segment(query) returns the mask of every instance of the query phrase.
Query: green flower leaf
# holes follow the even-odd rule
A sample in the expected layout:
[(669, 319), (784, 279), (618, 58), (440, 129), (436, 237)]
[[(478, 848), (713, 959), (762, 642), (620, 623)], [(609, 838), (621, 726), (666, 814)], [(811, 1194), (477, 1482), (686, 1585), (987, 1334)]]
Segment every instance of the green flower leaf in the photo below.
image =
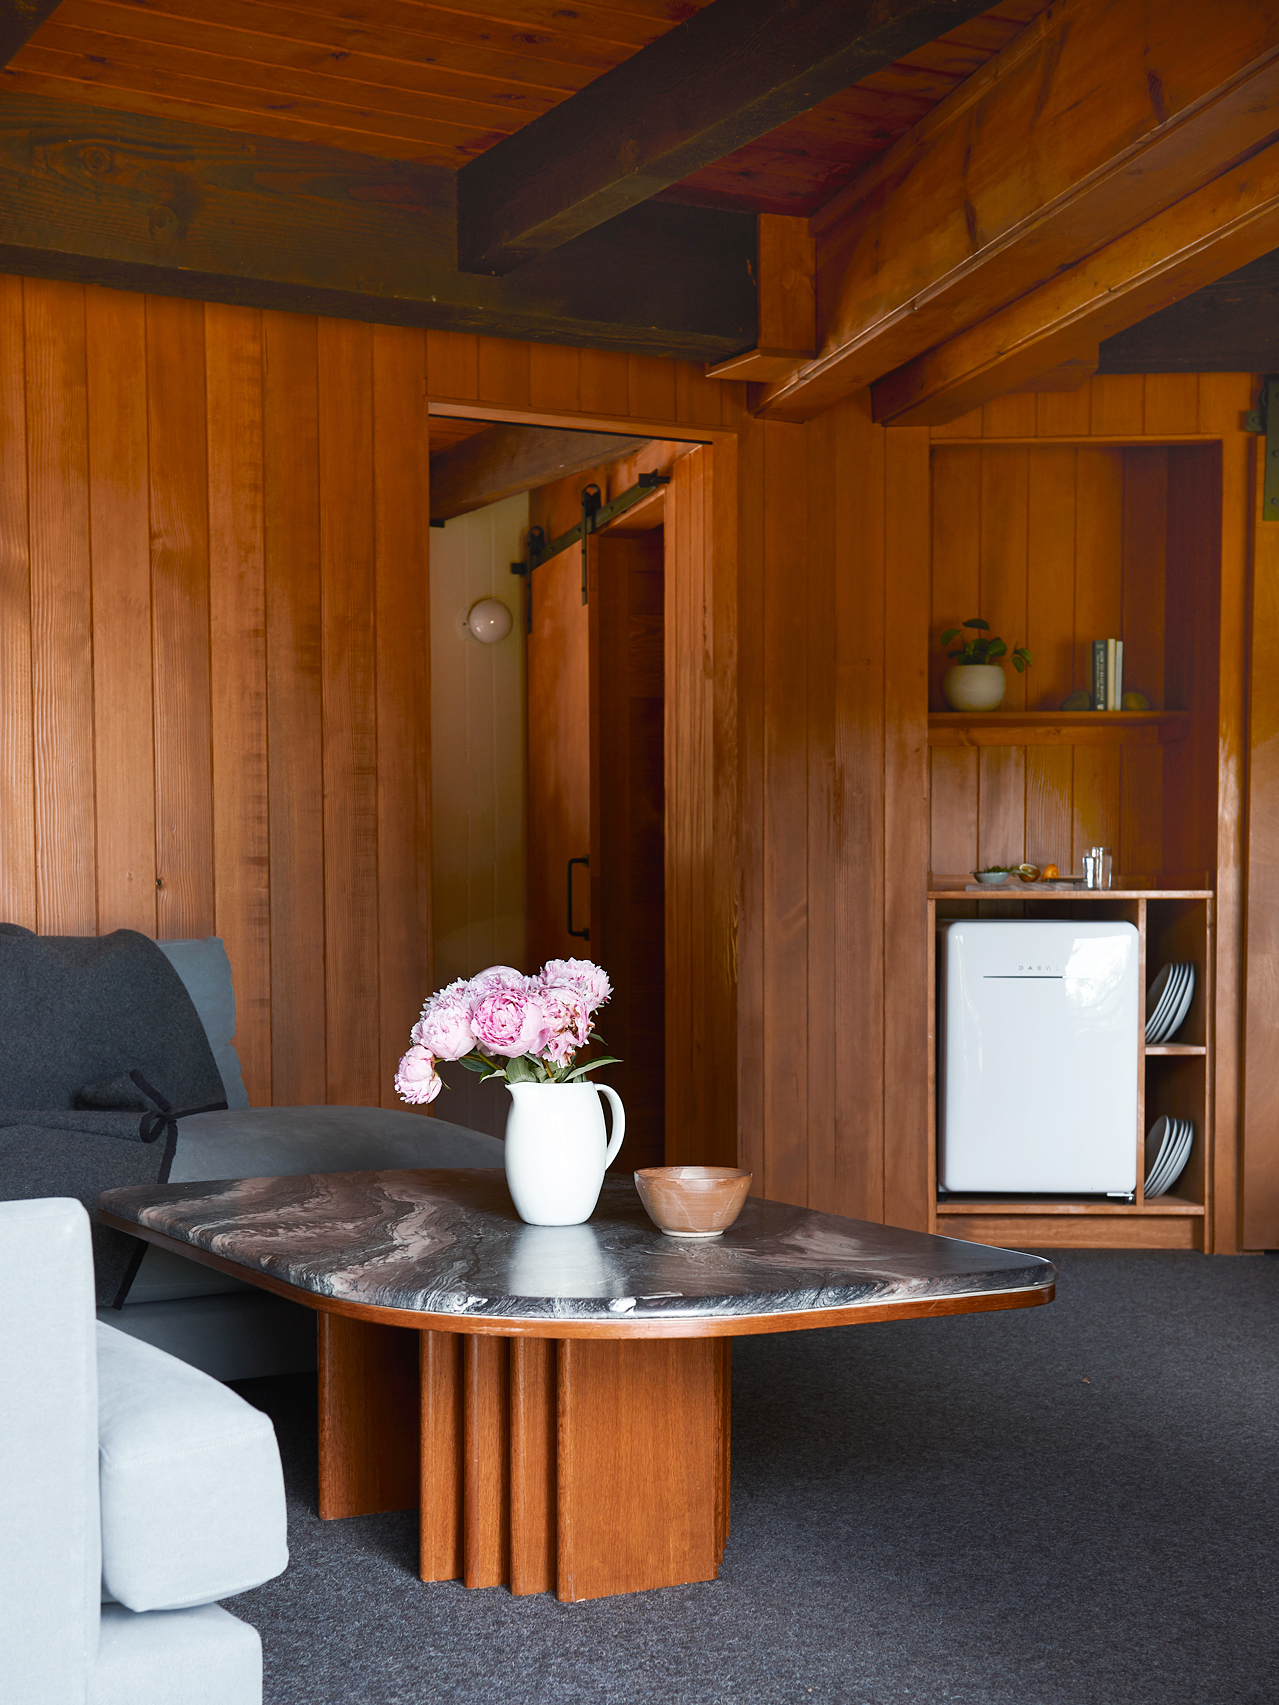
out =
[(602, 1056), (568, 1072), (560, 1081), (567, 1082), (580, 1077), (593, 1069), (614, 1063), (622, 1063), (618, 1057), (610, 1056)]

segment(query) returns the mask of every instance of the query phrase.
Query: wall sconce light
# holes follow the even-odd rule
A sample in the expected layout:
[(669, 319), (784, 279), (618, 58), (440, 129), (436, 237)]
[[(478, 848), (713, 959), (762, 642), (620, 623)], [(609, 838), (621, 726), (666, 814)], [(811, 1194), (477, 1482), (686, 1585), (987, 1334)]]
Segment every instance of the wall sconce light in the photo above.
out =
[(486, 597), (477, 601), (468, 612), (463, 625), (472, 638), (484, 644), (495, 644), (505, 639), (512, 632), (513, 620), (511, 612), (505, 603), (493, 597)]

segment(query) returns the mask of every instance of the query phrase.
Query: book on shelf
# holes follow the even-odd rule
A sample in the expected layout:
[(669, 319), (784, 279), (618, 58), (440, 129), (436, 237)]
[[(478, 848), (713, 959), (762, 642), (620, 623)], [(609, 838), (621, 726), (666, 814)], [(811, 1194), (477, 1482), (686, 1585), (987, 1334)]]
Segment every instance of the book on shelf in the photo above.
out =
[(1123, 642), (1114, 638), (1093, 641), (1092, 706), (1094, 710), (1116, 711), (1122, 708)]

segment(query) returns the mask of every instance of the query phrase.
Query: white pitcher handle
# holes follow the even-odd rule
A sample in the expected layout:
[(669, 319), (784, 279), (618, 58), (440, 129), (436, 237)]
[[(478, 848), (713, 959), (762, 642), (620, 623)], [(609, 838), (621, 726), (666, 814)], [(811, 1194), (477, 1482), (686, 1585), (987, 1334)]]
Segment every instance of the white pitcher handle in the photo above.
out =
[(610, 1086), (602, 1084), (595, 1084), (598, 1093), (609, 1100), (612, 1112), (612, 1133), (606, 1152), (604, 1165), (606, 1170), (616, 1156), (620, 1148), (625, 1132), (625, 1114), (623, 1104), (617, 1092)]

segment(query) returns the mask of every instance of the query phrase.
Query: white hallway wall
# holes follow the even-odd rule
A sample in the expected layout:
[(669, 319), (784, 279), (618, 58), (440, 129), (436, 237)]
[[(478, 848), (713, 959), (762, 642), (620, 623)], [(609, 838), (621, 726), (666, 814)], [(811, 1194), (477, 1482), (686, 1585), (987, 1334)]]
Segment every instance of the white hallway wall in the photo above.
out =
[[(500, 962), (524, 968), (526, 841), (526, 705), (525, 640), (520, 619), (521, 582), (509, 569), (521, 556), (522, 535), (528, 524), (528, 497), (521, 495), (453, 520), (431, 532), (431, 665), (434, 987)], [(447, 1087), (433, 1106), (434, 1113), (453, 1122), (501, 1132), (509, 1101), (500, 1085), (487, 1085), (458, 1067), (445, 1071)], [(499, 644), (483, 645), (466, 634), (463, 618), (476, 599), (495, 596), (512, 610), (513, 632)]]

